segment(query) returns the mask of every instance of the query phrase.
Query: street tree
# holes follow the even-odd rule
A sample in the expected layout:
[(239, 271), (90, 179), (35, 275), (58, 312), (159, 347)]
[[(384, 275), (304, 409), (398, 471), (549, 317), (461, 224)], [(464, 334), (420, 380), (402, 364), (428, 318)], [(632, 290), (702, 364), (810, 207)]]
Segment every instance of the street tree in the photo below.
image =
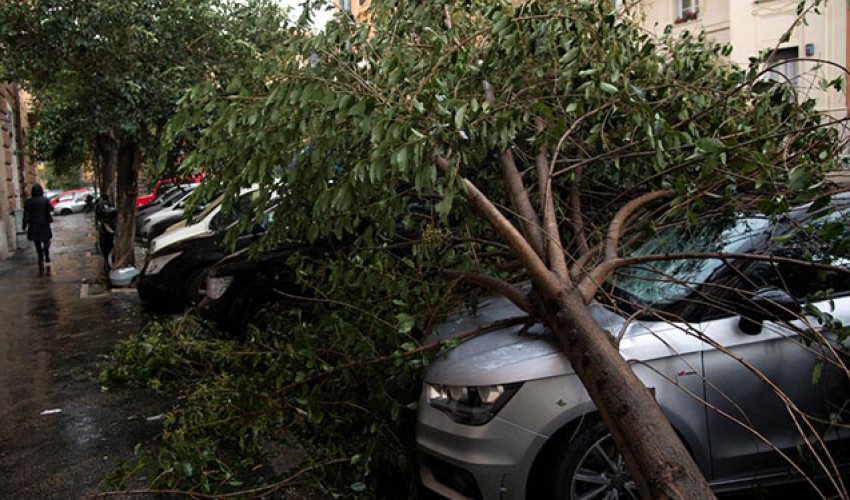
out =
[[(645, 498), (711, 498), (706, 481), (647, 390), (621, 356), (611, 335), (594, 321), (587, 307), (617, 270), (637, 262), (624, 253), (631, 241), (674, 221), (701, 224), (708, 218), (753, 209), (772, 215), (825, 195), (823, 174), (834, 167), (841, 146), (836, 121), (816, 113), (813, 102), (799, 98), (791, 84), (765, 79), (762, 58), (743, 69), (727, 62), (731, 48), (690, 32), (653, 37), (606, 1), (567, 2), (544, 0), (517, 3), (450, 0), (415, 2), (372, 2), (368, 24), (360, 24), (342, 12), (320, 34), (298, 29), (270, 63), (267, 59), (226, 89), (200, 86), (188, 94), (171, 126), (170, 138), (192, 129), (196, 134), (184, 168), (208, 167), (209, 189), (224, 188), (234, 195), (245, 183), (260, 182), (266, 199), (277, 190), (275, 222), (267, 241), (357, 239), (363, 249), (386, 245), (385, 235), (418, 232), (420, 256), (436, 246), (452, 247), (451, 259), (435, 259), (432, 280), (444, 282), (447, 295), (460, 280), (502, 295), (552, 331), (588, 391)], [(413, 206), (435, 215), (418, 227), (410, 214)], [(399, 329), (410, 330), (410, 315), (399, 314)], [(842, 78), (821, 83), (840, 91)], [(419, 316), (416, 328), (427, 329), (430, 323)], [(346, 262), (360, 262), (351, 252)], [(518, 284), (530, 281), (531, 292)]]
[[(251, 31), (285, 19), (278, 5), (266, 1), (233, 3), (204, 0), (186, 0), (167, 2), (144, 0), (117, 2), (102, 0), (39, 0), (4, 2), (0, 7), (0, 43), (3, 56), (2, 74), (4, 79), (21, 82), (38, 97), (44, 95), (46, 103), (61, 103), (62, 109), (76, 114), (63, 116), (61, 134), (50, 134), (54, 143), (45, 154), (78, 151), (79, 141), (85, 141), (100, 166), (107, 184), (115, 171), (118, 215), (115, 266), (134, 264), (135, 201), (140, 164), (146, 155), (156, 156), (162, 127), (173, 113), (178, 98), (184, 89), (207, 79), (226, 80), (233, 65), (251, 59)], [(71, 130), (82, 125), (86, 130)], [(279, 33), (278, 29), (263, 32)]]

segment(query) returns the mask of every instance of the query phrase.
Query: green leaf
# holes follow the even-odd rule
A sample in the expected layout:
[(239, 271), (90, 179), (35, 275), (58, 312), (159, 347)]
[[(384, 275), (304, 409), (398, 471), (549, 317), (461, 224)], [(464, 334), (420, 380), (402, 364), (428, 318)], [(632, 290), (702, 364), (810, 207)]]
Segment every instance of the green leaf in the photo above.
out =
[(398, 324), (398, 329), (399, 333), (405, 334), (410, 332), (413, 328), (415, 324), (415, 319), (407, 313), (398, 313), (396, 317)]
[(812, 180), (812, 174), (810, 170), (804, 166), (799, 166), (794, 168), (789, 172), (788, 179), (788, 188), (793, 191), (801, 190), (809, 186)]
[(463, 121), (464, 119), (467, 106), (465, 103), (464, 105), (457, 109), (456, 113), (455, 111), (454, 121), (456, 129), (461, 130), (463, 125)]
[(348, 116), (361, 116), (365, 114), (367, 104), (365, 100), (361, 100), (354, 105), (348, 112)]
[(719, 139), (711, 137), (704, 137), (706, 138), (701, 138), (696, 141), (697, 147), (702, 150), (709, 153), (719, 153), (725, 150), (726, 146), (724, 142)]
[(610, 83), (603, 82), (599, 84), (600, 89), (609, 94), (615, 95), (618, 91), (618, 88)]

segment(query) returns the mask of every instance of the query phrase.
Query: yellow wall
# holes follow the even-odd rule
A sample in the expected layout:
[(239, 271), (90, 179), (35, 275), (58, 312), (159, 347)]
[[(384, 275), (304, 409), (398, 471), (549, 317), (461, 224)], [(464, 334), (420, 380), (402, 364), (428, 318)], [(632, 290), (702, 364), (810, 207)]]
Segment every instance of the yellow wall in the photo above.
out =
[[(715, 41), (732, 44), (733, 49), (731, 60), (746, 66), (749, 58), (764, 49), (798, 47), (800, 57), (806, 57), (805, 50), (807, 44), (814, 44), (813, 58), (825, 59), (843, 65), (847, 62), (848, 54), (847, 24), (848, 12), (846, 1), (829, 1), (820, 15), (808, 15), (808, 26), (801, 26), (794, 30), (788, 43), (779, 44), (780, 37), (794, 23), (797, 0), (698, 0), (699, 12), (697, 19), (676, 23), (678, 0), (644, 0), (635, 15), (647, 29), (660, 34), (667, 25), (674, 25), (674, 32), (685, 30), (706, 32)], [(820, 109), (835, 114), (847, 113), (847, 95), (833, 91), (825, 92), (812, 87), (812, 83), (822, 78), (832, 79), (842, 74), (838, 68), (826, 67), (814, 73), (814, 63), (800, 63), (800, 71), (804, 76), (799, 85), (802, 94), (816, 98)]]

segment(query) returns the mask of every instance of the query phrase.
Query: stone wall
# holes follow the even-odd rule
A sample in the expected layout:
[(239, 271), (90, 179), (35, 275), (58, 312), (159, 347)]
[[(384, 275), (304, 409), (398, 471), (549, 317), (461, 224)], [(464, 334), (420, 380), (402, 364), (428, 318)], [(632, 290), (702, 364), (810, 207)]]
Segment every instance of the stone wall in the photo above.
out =
[(29, 127), (27, 114), (31, 99), (14, 84), (0, 83), (0, 134), (2, 138), (0, 142), (0, 260), (10, 257), (18, 248), (18, 232), (21, 228), (23, 204), (26, 190), (36, 179), (35, 165), (24, 153), (24, 145)]

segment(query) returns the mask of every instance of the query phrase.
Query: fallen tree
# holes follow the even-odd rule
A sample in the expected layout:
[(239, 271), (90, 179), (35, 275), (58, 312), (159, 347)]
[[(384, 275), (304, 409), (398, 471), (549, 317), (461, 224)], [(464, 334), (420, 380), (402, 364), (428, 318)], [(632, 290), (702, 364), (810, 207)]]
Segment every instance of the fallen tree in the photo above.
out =
[[(704, 498), (713, 496), (704, 478), (651, 396), (619, 353), (610, 335), (594, 322), (587, 308), (603, 283), (630, 260), (622, 256), (628, 237), (675, 219), (697, 223), (704, 215), (757, 209), (772, 216), (823, 194), (822, 175), (834, 167), (841, 144), (833, 121), (816, 113), (813, 101), (799, 102), (792, 85), (762, 79), (767, 67), (758, 60), (744, 70), (725, 62), (731, 48), (688, 33), (653, 38), (604, 2), (536, 1), (511, 5), (449, 0), (424, 4), (390, 1), (373, 4), (368, 27), (341, 14), (321, 33), (297, 32), (272, 65), (267, 61), (226, 92), (193, 92), (172, 134), (190, 125), (201, 129), (185, 168), (209, 165), (210, 178), (234, 193), (246, 182), (258, 182), (281, 196), (267, 242), (349, 236), (371, 244), (399, 233), (399, 225), (416, 226), (407, 217), (410, 205), (423, 204), (430, 216), (420, 227), (420, 252), (452, 241), (455, 247), (450, 269), (463, 279), (504, 295), (551, 329), (585, 385), (645, 498)], [(526, 294), (514, 284), (523, 278), (532, 281), (533, 294)], [(824, 87), (842, 90), (843, 79), (824, 81)], [(499, 248), (497, 259), (481, 257), (480, 253)], [(416, 327), (426, 330), (430, 321), (420, 316)], [(374, 228), (363, 234), (364, 220)]]

